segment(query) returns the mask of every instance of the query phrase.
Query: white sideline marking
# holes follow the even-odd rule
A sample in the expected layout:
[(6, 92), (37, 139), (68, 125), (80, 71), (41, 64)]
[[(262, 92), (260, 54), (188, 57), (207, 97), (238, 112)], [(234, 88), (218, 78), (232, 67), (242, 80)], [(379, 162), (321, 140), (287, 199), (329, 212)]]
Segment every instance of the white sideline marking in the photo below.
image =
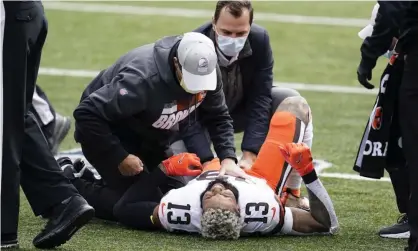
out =
[(317, 176), (330, 178), (347, 179), (351, 180), (368, 181), (374, 181), (389, 182), (391, 181), (390, 178), (384, 177), (380, 179), (373, 179), (360, 176), (357, 174), (336, 173), (335, 173), (321, 173)]
[[(311, 84), (300, 83), (278, 82), (272, 83), (281, 87), (291, 88), (297, 90), (317, 92), (341, 93), (350, 94), (357, 94), (376, 95), (378, 91), (377, 89), (369, 90), (362, 87), (338, 86), (333, 85)], [(99, 71), (85, 70), (69, 69), (47, 68), (40, 68), (39, 73), (40, 75), (57, 76), (75, 77), (88, 78), (92, 78), (96, 77)]]
[[(105, 4), (91, 4), (79, 3), (57, 2), (42, 1), (46, 9), (66, 11), (91, 12), (100, 13), (130, 14), (135, 15), (171, 16), (172, 17), (199, 18), (206, 18), (209, 20), (213, 14), (213, 10), (195, 9), (171, 8), (136, 6)], [(266, 21), (284, 23), (304, 24), (321, 25), (341, 26), (352, 27), (364, 27), (369, 23), (369, 19), (347, 18), (340, 18), (316, 16), (292, 15), (269, 13), (265, 13), (257, 12), (254, 18), (255, 21)]]

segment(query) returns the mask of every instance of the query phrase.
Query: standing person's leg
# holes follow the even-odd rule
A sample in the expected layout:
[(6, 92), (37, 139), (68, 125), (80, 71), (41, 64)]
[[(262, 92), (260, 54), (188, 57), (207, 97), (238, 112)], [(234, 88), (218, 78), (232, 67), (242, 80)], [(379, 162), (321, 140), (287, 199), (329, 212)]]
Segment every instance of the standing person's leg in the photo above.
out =
[[(40, 62), (42, 48), (47, 34), (46, 20), (44, 18), (43, 8), (41, 2), (22, 2), (8, 2), (5, 9), (11, 13), (10, 26), (14, 28), (9, 33), (15, 40), (11, 50), (10, 63), (16, 60), (15, 52), (25, 53), (22, 66), (18, 67), (19, 71), (15, 71), (11, 77), (13, 84), (20, 82), (18, 77), (23, 75), (23, 86), (16, 84), (20, 88), (18, 93), (20, 97), (18, 106), (22, 107), (20, 115), (24, 123), (22, 131), (24, 143), (20, 140), (19, 145), (15, 144), (15, 150), (22, 154), (20, 165), (22, 169), (22, 177), (21, 184), (36, 214), (52, 207), (52, 215), (46, 227), (34, 240), (34, 246), (42, 248), (50, 248), (58, 246), (68, 241), (75, 232), (92, 218), (94, 211), (77, 192), (75, 188), (59, 172), (59, 167), (50, 152), (46, 141), (34, 118), (27, 115), (27, 107), (31, 103)], [(2, 205), (4, 205), (4, 196), (2, 196)], [(17, 192), (18, 190), (19, 180), (17, 180)], [(63, 194), (57, 195), (58, 190)]]
[[(0, 112), (0, 146), (2, 146), (3, 138), (3, 101), (2, 103), (3, 97), (3, 60), (0, 60)], [(0, 46), (0, 55), (4, 54), (3, 53), (3, 46), (4, 30), (5, 16), (5, 12), (2, 0), (0, 4), (1, 5), (0, 20), (0, 35), (1, 39)], [(2, 147), (0, 147), (0, 196), (1, 194), (1, 187), (2, 167)]]
[(3, 98), (3, 139), (1, 205), (1, 243), (2, 247), (10, 247), (17, 246), (17, 238), (19, 207), (19, 194), (20, 174), (19, 167), (21, 156), (24, 131), (25, 95), (26, 68), (27, 46), (24, 34), (25, 30), (23, 23), (16, 20), (17, 6), (16, 2), (3, 2), (6, 16), (4, 29), (3, 54), (3, 89), (4, 93)]
[(22, 161), (20, 165), (21, 171), (21, 186), (36, 216), (46, 213), (56, 205), (68, 198), (78, 195), (78, 192), (68, 179), (64, 176), (55, 159), (49, 151), (47, 143), (35, 119), (33, 114), (29, 113), (25, 121), (25, 137), (23, 143)]
[(94, 210), (80, 195), (76, 189), (63, 174), (54, 158), (49, 150), (48, 145), (32, 113), (28, 114), (25, 123), (25, 136), (23, 144), (23, 150), (21, 166), (21, 186), (30, 204), (35, 215), (39, 215), (43, 214), (49, 216), (49, 220), (44, 230), (34, 238), (33, 244), (39, 248), (50, 248), (58, 246), (66, 242), (82, 227), (94, 217)]
[[(33, 113), (27, 110), (25, 117), (25, 123), (23, 147), (21, 165), (20, 165), (22, 172), (21, 185), (36, 215), (40, 215), (53, 206), (70, 197), (78, 194), (76, 190), (67, 179), (63, 175), (55, 159), (52, 155), (45, 137), (42, 132)], [(28, 25), (27, 29), (33, 29), (27, 31), (28, 39), (32, 40), (32, 44), (29, 49), (30, 52), (27, 57), (26, 82), (26, 106), (28, 109), (31, 105), (40, 63), (43, 46), (47, 36), (47, 23), (43, 16), (43, 6), (38, 2), (33, 9), (39, 16), (36, 17), (34, 24)]]
[(408, 174), (409, 172), (408, 167), (400, 167), (402, 168), (388, 172), (392, 182), (392, 186), (393, 186), (397, 204), (398, 209), (401, 214), (403, 214), (407, 213), (408, 209), (410, 189), (409, 185)]
[(401, 130), (402, 132), (402, 143), (405, 156), (409, 168), (410, 194), (408, 215), (410, 228), (410, 233), (409, 246), (410, 250), (414, 250), (418, 249), (417, 245), (418, 239), (418, 160), (416, 157), (418, 137), (418, 111), (417, 113), (418, 104), (418, 44), (416, 43), (410, 46), (406, 51), (407, 55), (405, 59), (405, 63), (402, 84), (400, 88), (399, 98), (400, 102), (399, 109)]

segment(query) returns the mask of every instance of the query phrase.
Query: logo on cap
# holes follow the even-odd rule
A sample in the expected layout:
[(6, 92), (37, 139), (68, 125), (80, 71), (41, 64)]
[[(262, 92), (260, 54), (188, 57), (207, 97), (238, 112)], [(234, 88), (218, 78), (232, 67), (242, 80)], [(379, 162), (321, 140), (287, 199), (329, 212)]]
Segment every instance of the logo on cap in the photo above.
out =
[(120, 95), (124, 96), (124, 95), (128, 94), (128, 91), (124, 88), (123, 88), (119, 90)]
[(209, 65), (208, 59), (204, 58), (200, 58), (198, 64), (198, 72), (202, 73), (206, 73), (208, 70), (208, 63)]

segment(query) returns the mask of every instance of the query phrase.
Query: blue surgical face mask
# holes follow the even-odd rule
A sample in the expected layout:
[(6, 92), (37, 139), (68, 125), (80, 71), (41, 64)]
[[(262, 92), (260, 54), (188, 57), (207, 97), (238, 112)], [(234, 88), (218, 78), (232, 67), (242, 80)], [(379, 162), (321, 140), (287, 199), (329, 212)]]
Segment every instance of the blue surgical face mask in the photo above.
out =
[(220, 50), (227, 56), (233, 57), (239, 54), (239, 53), (243, 48), (247, 39), (247, 36), (233, 38), (231, 37), (225, 36), (218, 34), (215, 29), (215, 31), (217, 34), (217, 43)]

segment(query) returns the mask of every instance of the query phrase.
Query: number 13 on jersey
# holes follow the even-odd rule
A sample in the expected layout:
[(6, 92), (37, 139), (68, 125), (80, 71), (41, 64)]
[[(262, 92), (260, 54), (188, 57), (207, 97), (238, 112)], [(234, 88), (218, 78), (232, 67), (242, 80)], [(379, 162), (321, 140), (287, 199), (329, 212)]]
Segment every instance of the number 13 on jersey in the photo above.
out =
[[(166, 204), (164, 203), (163, 202), (161, 206), (162, 214), (164, 214), (164, 210), (168, 210), (167, 211), (167, 222), (171, 224), (178, 224), (185, 225), (190, 224), (191, 220), (190, 210), (191, 208), (190, 204), (184, 205), (172, 204), (174, 203), (169, 202), (167, 205), (166, 209), (165, 208)], [(173, 209), (176, 209), (176, 216), (174, 216)]]

